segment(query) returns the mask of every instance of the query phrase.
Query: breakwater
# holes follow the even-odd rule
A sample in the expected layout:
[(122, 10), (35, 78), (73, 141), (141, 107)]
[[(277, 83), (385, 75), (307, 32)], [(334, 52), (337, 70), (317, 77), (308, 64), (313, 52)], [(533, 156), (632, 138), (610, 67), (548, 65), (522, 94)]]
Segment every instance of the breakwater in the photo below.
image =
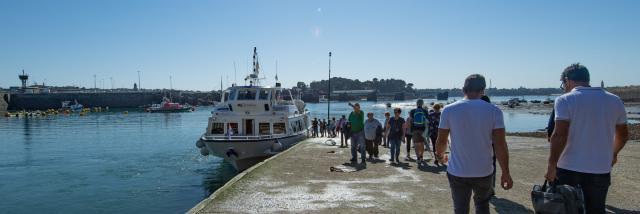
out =
[[(8, 95), (8, 110), (38, 110), (55, 109), (60, 108), (63, 101), (75, 101), (87, 107), (134, 108), (161, 102), (164, 95), (169, 96), (167, 92), (157, 91), (152, 91), (148, 92), (87, 92), (65, 93), (45, 93), (35, 94), (21, 93)], [(219, 99), (219, 94), (210, 92), (179, 92), (175, 91), (172, 97), (174, 102), (188, 103), (192, 105), (211, 105), (214, 101)]]

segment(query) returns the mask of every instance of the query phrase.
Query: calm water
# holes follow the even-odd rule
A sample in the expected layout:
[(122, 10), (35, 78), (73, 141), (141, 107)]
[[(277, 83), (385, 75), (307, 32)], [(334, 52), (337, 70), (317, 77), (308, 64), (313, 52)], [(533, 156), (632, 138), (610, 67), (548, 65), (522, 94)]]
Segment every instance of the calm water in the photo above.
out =
[[(204, 132), (211, 107), (200, 107), (196, 112), (171, 114), (155, 114), (132, 112), (125, 116), (120, 110), (109, 113), (93, 113), (83, 117), (77, 115), (34, 118), (0, 118), (0, 213), (183, 213), (213, 192), (236, 174), (229, 164), (216, 157), (202, 157), (194, 145), (196, 139)], [(548, 115), (506, 112), (505, 120), (508, 131), (531, 131), (545, 126)], [(373, 111), (380, 119), (387, 109), (384, 102), (361, 102), (364, 111)], [(314, 116), (326, 118), (326, 104), (307, 104)], [(348, 114), (350, 107), (345, 103), (332, 103), (332, 115)], [(415, 101), (392, 102), (394, 107), (402, 107), (405, 113), (414, 106)]]
[(215, 157), (202, 157), (194, 145), (195, 140), (204, 132), (208, 114), (212, 108), (203, 108), (191, 113), (167, 114), (131, 113), (127, 115), (120, 113), (93, 113), (88, 116), (54, 116), (42, 118), (0, 118), (0, 202), (0, 213), (183, 213), (192, 207), (235, 175), (234, 169), (228, 164)]
[[(504, 116), (505, 124), (507, 131), (512, 132), (534, 131), (545, 128), (547, 124), (551, 110), (550, 106), (548, 110), (537, 114), (530, 113), (526, 110), (522, 109), (518, 110), (504, 110)], [(408, 101), (390, 101), (368, 102), (360, 102), (362, 109), (366, 112), (374, 112), (374, 117), (381, 121), (384, 121), (384, 112), (392, 112), (392, 109), (386, 107), (387, 102), (392, 102), (392, 108), (398, 107), (402, 109), (402, 116), (406, 118), (408, 114), (408, 112), (416, 106), (416, 100), (410, 100)], [(352, 109), (347, 102), (331, 102), (331, 117), (336, 117), (337, 120), (342, 115), (348, 116)], [(307, 104), (308, 108), (312, 113), (312, 117), (325, 118), (327, 117), (327, 103), (323, 103), (319, 104)], [(555, 96), (521, 96), (518, 98), (523, 98), (527, 100), (544, 100), (548, 98), (555, 99)], [(514, 97), (509, 97), (495, 96), (490, 98), (494, 104), (511, 99)], [(434, 99), (426, 99), (423, 101), (427, 104), (432, 102), (443, 103), (443, 101), (438, 101)], [(449, 101), (458, 100), (463, 99), (460, 97), (451, 97)]]

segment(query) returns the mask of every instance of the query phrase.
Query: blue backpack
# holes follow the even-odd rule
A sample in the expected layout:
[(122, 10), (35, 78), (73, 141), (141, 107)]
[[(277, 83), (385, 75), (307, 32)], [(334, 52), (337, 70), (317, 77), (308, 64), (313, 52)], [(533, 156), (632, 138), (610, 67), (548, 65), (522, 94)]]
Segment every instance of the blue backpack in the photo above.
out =
[(427, 123), (427, 117), (428, 115), (425, 109), (418, 108), (413, 110), (412, 121), (412, 127), (415, 128), (422, 128), (426, 127)]

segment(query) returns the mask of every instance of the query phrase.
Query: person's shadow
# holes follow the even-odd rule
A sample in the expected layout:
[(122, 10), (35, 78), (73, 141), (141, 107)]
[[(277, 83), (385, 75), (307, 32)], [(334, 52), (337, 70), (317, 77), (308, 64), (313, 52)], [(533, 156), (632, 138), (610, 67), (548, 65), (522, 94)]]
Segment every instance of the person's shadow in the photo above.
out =
[(515, 202), (504, 198), (500, 198), (494, 197), (490, 200), (490, 203), (494, 205), (497, 213), (506, 213), (534, 213), (534, 211), (521, 204)]
[(441, 174), (439, 173), (444, 172), (447, 170), (447, 166), (442, 164), (438, 166), (429, 165), (425, 164), (426, 165), (418, 166), (419, 171), (428, 172), (436, 174)]
[(358, 163), (352, 162), (348, 162), (343, 164), (342, 165), (355, 169), (355, 171), (360, 171), (366, 169), (366, 163)]
[(372, 158), (368, 159), (365, 161), (373, 164), (382, 163), (386, 162), (386, 161), (382, 159), (381, 159)]
[(615, 207), (608, 205), (606, 205), (606, 209), (612, 212), (613, 213), (619, 214), (620, 213), (627, 213), (640, 214), (640, 211), (634, 210), (628, 210)]
[(401, 162), (399, 163), (393, 162), (389, 165), (396, 167), (400, 167), (405, 170), (411, 169), (413, 167), (407, 162)]

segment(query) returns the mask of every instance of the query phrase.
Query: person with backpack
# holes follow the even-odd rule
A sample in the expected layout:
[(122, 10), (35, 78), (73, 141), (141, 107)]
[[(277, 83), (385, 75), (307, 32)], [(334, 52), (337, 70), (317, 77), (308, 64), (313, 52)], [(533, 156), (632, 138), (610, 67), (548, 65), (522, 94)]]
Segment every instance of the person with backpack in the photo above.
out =
[(551, 146), (548, 161), (548, 168), (545, 176), (547, 181), (560, 185), (581, 186), (583, 193), (587, 214), (596, 213), (605, 213), (605, 206), (608, 190), (611, 183), (611, 169), (617, 162), (618, 155), (625, 145), (629, 137), (627, 121), (627, 113), (621, 99), (617, 96), (606, 91), (602, 87), (590, 87), (590, 74), (586, 67), (577, 63), (567, 67), (561, 74), (561, 87), (566, 93), (556, 98), (554, 103), (555, 123), (550, 142)]
[(386, 129), (388, 130), (388, 142), (390, 149), (390, 154), (391, 158), (389, 160), (392, 164), (395, 160), (396, 163), (400, 163), (399, 158), (400, 153), (401, 141), (403, 141), (404, 132), (404, 128), (405, 120), (400, 116), (401, 112), (401, 108), (395, 108), (394, 111), (394, 117), (391, 117), (386, 125)]
[(413, 109), (409, 112), (409, 116), (408, 121), (410, 121), (411, 128), (410, 128), (415, 150), (418, 165), (424, 164), (423, 156), (425, 148), (425, 143), (426, 141), (425, 134), (428, 124), (428, 111), (423, 108), (424, 102), (422, 99), (418, 99), (416, 103), (418, 108)]

